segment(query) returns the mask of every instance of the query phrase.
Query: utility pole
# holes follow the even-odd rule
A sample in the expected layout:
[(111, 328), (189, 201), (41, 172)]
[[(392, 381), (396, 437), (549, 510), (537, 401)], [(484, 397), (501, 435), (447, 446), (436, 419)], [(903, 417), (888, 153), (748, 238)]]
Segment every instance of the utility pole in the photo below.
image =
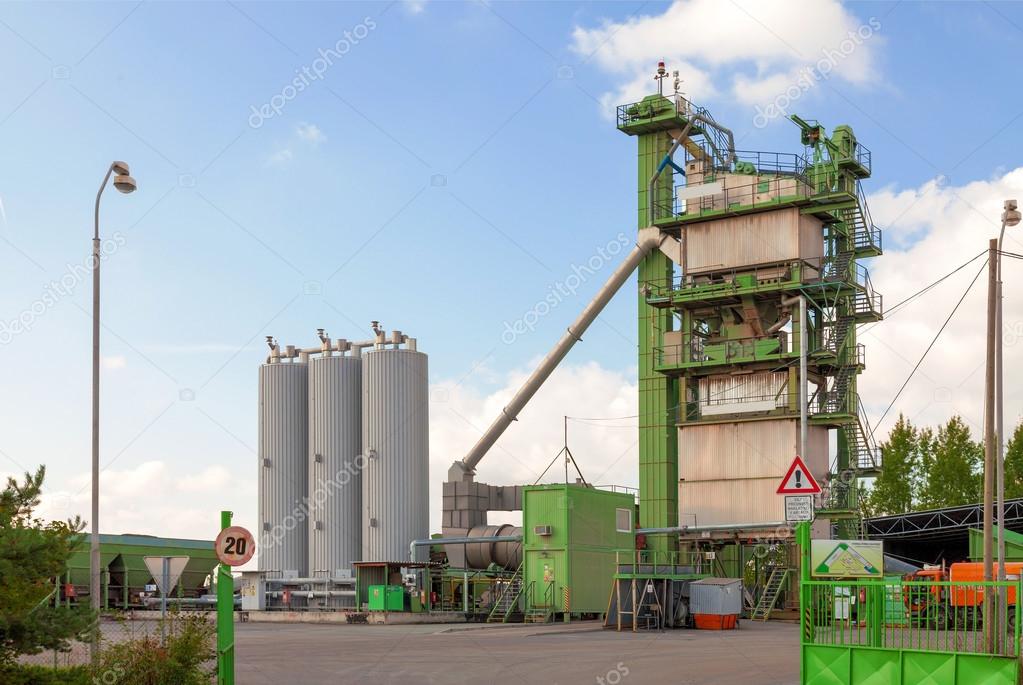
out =
[[(989, 242), (988, 261), (989, 276), (988, 289), (986, 362), (984, 414), (985, 440), (984, 476), (983, 547), (984, 581), (990, 583), (993, 579), (993, 512), (997, 450), (995, 430), (995, 380), (996, 342), (1000, 332), (996, 329), (997, 315), (997, 265), (998, 239), (993, 239)], [(986, 648), (989, 653), (993, 650), (996, 633), (993, 607), (995, 597), (989, 584), (983, 598), (983, 620)]]

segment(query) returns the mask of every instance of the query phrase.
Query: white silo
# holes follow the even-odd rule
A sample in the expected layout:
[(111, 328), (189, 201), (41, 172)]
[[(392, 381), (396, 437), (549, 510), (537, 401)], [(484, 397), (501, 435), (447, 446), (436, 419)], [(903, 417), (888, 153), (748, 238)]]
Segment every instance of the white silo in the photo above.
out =
[(259, 570), (269, 577), (303, 577), (307, 574), (308, 554), (307, 494), (308, 470), (308, 364), (300, 362), (284, 362), (275, 356), (259, 368), (259, 407), (258, 474), (259, 490), (258, 515), (261, 528), (257, 547)]
[[(362, 477), (363, 522), (362, 559), (368, 561), (396, 561), (408, 559), (410, 540), (427, 538), (429, 531), (428, 477), (429, 465), (428, 428), (428, 356), (415, 350), (415, 341), (395, 332), (386, 343), (381, 332), (374, 350), (363, 353), (362, 370), (362, 387), (363, 453), (365, 461)], [(429, 551), (421, 546), (417, 551), (417, 560), (426, 560)]]
[(311, 359), (309, 363), (309, 550), (309, 572), (311, 576), (337, 578), (351, 571), (352, 562), (360, 560), (362, 549), (362, 502), (361, 480), (362, 456), (361, 383), (362, 365), (360, 357), (346, 356), (344, 344), (340, 345), (341, 351), (333, 353), (327, 339), (324, 354), (330, 355)]

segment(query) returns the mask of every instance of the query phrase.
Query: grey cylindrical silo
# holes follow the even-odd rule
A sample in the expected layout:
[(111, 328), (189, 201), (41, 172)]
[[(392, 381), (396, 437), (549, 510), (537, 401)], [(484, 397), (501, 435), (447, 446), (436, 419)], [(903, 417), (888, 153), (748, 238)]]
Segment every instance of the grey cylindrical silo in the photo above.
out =
[(259, 366), (259, 513), (261, 529), (258, 533), (259, 570), (274, 578), (289, 575), (306, 576), (308, 560), (307, 488), (308, 478), (308, 372), (306, 363), (273, 363)]
[[(365, 354), (363, 358), (363, 454), (366, 460), (362, 475), (363, 511), (362, 558), (367, 561), (400, 561), (408, 558), (410, 540), (428, 538), (429, 528), (428, 482), (429, 468), (428, 426), (428, 376), (427, 355), (407, 349), (379, 349)], [(425, 561), (429, 551), (421, 546), (417, 551), (417, 560)]]
[(361, 377), (362, 373), (362, 360), (348, 355), (313, 358), (309, 364), (309, 500), (310, 510), (309, 533), (309, 574), (314, 577), (338, 577), (351, 570), (352, 563), (361, 559), (362, 519), (361, 469), (362, 465)]

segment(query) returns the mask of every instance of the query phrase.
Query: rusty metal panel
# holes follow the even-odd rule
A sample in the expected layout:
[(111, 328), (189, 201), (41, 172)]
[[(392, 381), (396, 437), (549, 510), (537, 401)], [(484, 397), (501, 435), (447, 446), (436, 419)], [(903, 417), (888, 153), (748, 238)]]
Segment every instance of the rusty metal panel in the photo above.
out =
[(746, 523), (771, 523), (784, 521), (784, 498), (774, 493), (778, 486), (778, 478), (762, 478), (758, 479), (742, 479), (684, 482), (679, 483), (679, 524), (691, 526), (722, 525)]
[(730, 217), (694, 224), (687, 227), (686, 262), (690, 275), (731, 270), (744, 267), (803, 259), (819, 264), (823, 253), (823, 238), (820, 221), (800, 214), (798, 208), (790, 208)]
[[(679, 430), (679, 478), (685, 481), (702, 481), (755, 478), (774, 478), (780, 481), (799, 449), (799, 420), (786, 418), (781, 419), (702, 424), (683, 424)], [(808, 432), (808, 453), (804, 459), (816, 478), (822, 479), (828, 472), (828, 429), (810, 425)]]

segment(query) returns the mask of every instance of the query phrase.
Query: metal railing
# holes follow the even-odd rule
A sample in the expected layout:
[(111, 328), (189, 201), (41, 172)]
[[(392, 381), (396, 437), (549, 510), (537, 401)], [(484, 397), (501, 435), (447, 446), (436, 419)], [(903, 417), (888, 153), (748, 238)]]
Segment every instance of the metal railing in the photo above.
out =
[(872, 172), (871, 165), (871, 154), (870, 150), (860, 143), (856, 141), (854, 148), (852, 157), (862, 166), (867, 170), (868, 174)]
[[(671, 212), (675, 217), (696, 216), (712, 212), (721, 212), (777, 205), (783, 202), (808, 199), (813, 193), (807, 177), (802, 173), (775, 175), (765, 178), (754, 175), (746, 176), (738, 174), (723, 176), (707, 173), (702, 184), (686, 185), (680, 184), (675, 187)], [(723, 186), (718, 193), (709, 188), (707, 194), (679, 200), (679, 191), (694, 192), (702, 186), (710, 186), (720, 180)], [(663, 217), (669, 208), (661, 201), (657, 206), (657, 217)], [(746, 183), (741, 182), (748, 178), (752, 180)]]
[[(804, 644), (852, 646), (893, 649), (982, 654), (1010, 657), (1018, 657), (1020, 633), (1019, 581), (968, 582), (887, 579), (857, 582), (814, 580), (804, 581)], [(996, 608), (991, 615), (1000, 617), (991, 638), (985, 635), (984, 596), (986, 592), (1000, 593), (1006, 601), (1006, 611), (1001, 616)]]
[(794, 353), (790, 337), (783, 330), (771, 336), (748, 337), (716, 341), (710, 341), (704, 336), (691, 333), (683, 334), (681, 343), (664, 345), (653, 348), (655, 365), (661, 367), (682, 366), (689, 367), (712, 366), (725, 363), (770, 360), (778, 359)]
[(615, 561), (618, 574), (623, 575), (671, 575), (681, 573), (712, 573), (712, 562), (706, 559), (700, 551), (658, 550), (645, 549), (641, 550), (615, 550)]
[(663, 96), (657, 99), (652, 98), (617, 106), (617, 126), (620, 128), (672, 112), (683, 117), (687, 117), (693, 114), (699, 114), (713, 119), (708, 110), (693, 103), (679, 94), (671, 96)]

